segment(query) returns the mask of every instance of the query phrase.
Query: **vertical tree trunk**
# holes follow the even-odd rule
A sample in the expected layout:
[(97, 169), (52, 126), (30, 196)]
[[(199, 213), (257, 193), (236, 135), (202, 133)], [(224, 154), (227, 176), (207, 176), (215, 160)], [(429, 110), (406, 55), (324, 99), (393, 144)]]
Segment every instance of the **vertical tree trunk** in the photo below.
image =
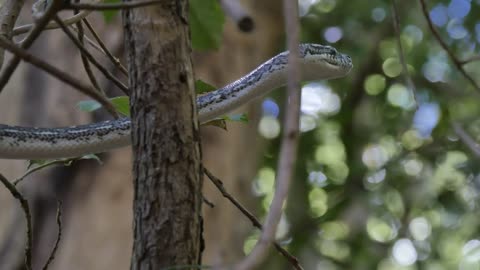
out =
[(132, 138), (134, 158), (134, 239), (131, 269), (160, 269), (168, 266), (192, 264), (198, 264), (201, 252), (201, 219), (200, 215), (201, 203), (201, 159), (198, 128), (190, 51), (191, 51), (188, 26), (187, 0), (166, 0), (155, 6), (125, 11), (123, 15), (125, 31), (125, 41), (129, 64), (131, 96), (132, 127)]

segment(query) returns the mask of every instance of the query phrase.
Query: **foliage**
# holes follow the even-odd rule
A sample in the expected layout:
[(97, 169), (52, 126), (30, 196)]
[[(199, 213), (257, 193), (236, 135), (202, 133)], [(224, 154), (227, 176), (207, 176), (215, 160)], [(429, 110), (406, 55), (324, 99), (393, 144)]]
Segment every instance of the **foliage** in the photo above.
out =
[[(391, 1), (330, 1), (301, 1), (302, 29), (302, 41), (331, 45), (352, 57), (355, 67), (347, 78), (325, 82), (305, 83), (302, 95), (301, 143), (294, 180), (285, 215), (282, 219), (278, 235), (280, 241), (284, 240), (289, 251), (299, 257), (305, 269), (479, 269), (480, 261), (480, 223), (477, 217), (480, 213), (480, 187), (478, 146), (476, 142), (480, 141), (480, 127), (478, 91), (461, 75), (431, 32), (422, 13), (419, 1), (397, 1), (400, 24), (400, 37), (409, 73), (416, 89), (409, 88), (399, 57), (396, 34), (393, 27)], [(459, 0), (446, 1), (425, 1), (436, 28), (459, 60), (465, 60), (480, 54), (480, 2)], [(254, 192), (261, 198), (263, 212), (267, 211), (273, 193), (276, 159), (281, 129), (281, 98), (276, 94), (273, 99), (266, 99), (263, 104), (264, 114), (259, 125), (259, 133), (271, 142), (254, 184)], [(468, 73), (479, 82), (480, 60), (463, 65)], [(279, 256), (273, 256), (263, 269), (280, 269), (286, 262)], [(253, 236), (245, 242), (245, 251), (250, 249)], [(465, 143), (466, 134), (474, 143)]]

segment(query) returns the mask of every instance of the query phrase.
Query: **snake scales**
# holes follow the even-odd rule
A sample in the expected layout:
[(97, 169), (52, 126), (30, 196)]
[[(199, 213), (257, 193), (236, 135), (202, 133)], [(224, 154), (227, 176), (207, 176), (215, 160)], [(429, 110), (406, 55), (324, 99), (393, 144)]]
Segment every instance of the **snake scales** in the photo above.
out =
[[(86, 154), (103, 152), (130, 144), (130, 129), (131, 123), (127, 118), (90, 124), (70, 127), (52, 128), (19, 127), (0, 124), (0, 159), (50, 159), (81, 156)], [(259, 66), (253, 71), (236, 81), (221, 88), (197, 98), (197, 106), (200, 123), (203, 123), (220, 116), (248, 102), (253, 99), (264, 95), (274, 89), (282, 86), (286, 83), (287, 73), (287, 64), (288, 52), (282, 52)], [(314, 44), (301, 44), (299, 49), (302, 80), (306, 81), (313, 80), (326, 80), (345, 76), (352, 67), (351, 57), (336, 51), (333, 47)]]

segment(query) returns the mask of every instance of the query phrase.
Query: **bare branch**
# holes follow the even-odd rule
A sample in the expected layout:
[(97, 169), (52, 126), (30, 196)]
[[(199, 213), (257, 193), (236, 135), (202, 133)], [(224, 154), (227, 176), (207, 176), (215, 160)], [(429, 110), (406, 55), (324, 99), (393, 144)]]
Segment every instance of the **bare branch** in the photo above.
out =
[(420, 2), (422, 11), (430, 29), (432, 33), (437, 40), (441, 47), (446, 51), (449, 56), (451, 60), (463, 76), (474, 86), (475, 90), (479, 91), (480, 93), (480, 88), (479, 86), (473, 78), (467, 73), (463, 67), (463, 63), (458, 59), (457, 59), (455, 55), (445, 42), (443, 41), (438, 32), (435, 28), (428, 13), (428, 11), (424, 0), (419, 0)]
[[(106, 96), (104, 91), (101, 87), (96, 78), (91, 68), (90, 64), (86, 55), (82, 53), (81, 54), (81, 60), (87, 75), (89, 78), (94, 88), (96, 88), (102, 95)], [(77, 23), (76, 24), (78, 30), (77, 33), (78, 40), (80, 44), (84, 45), (84, 31), (83, 26), (81, 21)]]
[(163, 1), (164, 0), (145, 0), (141, 1), (137, 1), (117, 3), (107, 3), (103, 4), (87, 3), (69, 3), (65, 4), (64, 9), (90, 10), (113, 10), (128, 9), (142, 7), (157, 4)]
[(129, 95), (129, 90), (127, 86), (126, 86), (97, 61), (88, 51), (75, 37), (68, 27), (64, 25), (60, 18), (56, 15), (55, 14), (54, 19), (60, 26), (65, 33), (74, 43), (81, 52), (82, 54), (86, 56), (91, 63), (101, 72), (127, 95)]
[[(63, 21), (65, 25), (70, 25), (74, 24), (87, 17), (92, 11), (83, 11), (71, 17), (61, 20)], [(14, 28), (13, 32), (13, 36), (14, 36), (26, 33), (31, 30), (34, 26), (34, 24), (26, 24), (28, 25), (24, 25)], [(45, 26), (44, 30), (48, 30), (55, 29), (59, 28), (59, 25), (55, 22), (50, 22)], [(99, 2), (102, 0), (95, 0), (92, 2)]]
[(126, 68), (122, 65), (119, 59), (112, 54), (106, 46), (104, 42), (100, 39), (99, 35), (97, 34), (95, 30), (89, 22), (87, 18), (83, 19), (84, 24), (85, 24), (90, 32), (101, 48), (101, 50), (110, 60), (124, 75), (128, 77), (128, 72)]
[(392, 6), (391, 4), (393, 17), (392, 19), (394, 28), (396, 34), (397, 42), (397, 49), (399, 56), (400, 61), (402, 65), (403, 71), (404, 77), (405, 75), (405, 80), (408, 86), (409, 87), (413, 97), (417, 108), (418, 108), (418, 101), (417, 96), (416, 89), (408, 70), (403, 49), (401, 38), (400, 28), (399, 23), (398, 10), (396, 2), (396, 0), (392, 0)]
[(465, 60), (461, 61), (461, 64), (464, 65), (472, 62), (479, 61), (480, 61), (480, 55), (477, 55), (473, 56)]
[(254, 21), (250, 15), (241, 4), (238, 0), (221, 0), (221, 4), (224, 11), (237, 25), (240, 30), (244, 32), (251, 32), (255, 26)]
[[(230, 194), (226, 190), (224, 186), (222, 181), (216, 177), (209, 171), (204, 167), (204, 172), (225, 198), (227, 199), (238, 209), (252, 222), (253, 226), (261, 230), (263, 227), (257, 218), (247, 209)], [(303, 269), (296, 257), (292, 255), (279, 244), (277, 242), (273, 242), (274, 245), (278, 252), (282, 254), (291, 264), (295, 269), (299, 270)]]
[(57, 78), (62, 81), (70, 85), (79, 91), (90, 97), (94, 99), (104, 106), (108, 112), (117, 118), (118, 115), (114, 107), (107, 98), (106, 98), (93, 88), (82, 83), (82, 82), (66, 73), (49, 64), (38, 58), (30, 54), (25, 50), (16, 46), (6, 39), (0, 36), (0, 46), (14, 54), (15, 58), (21, 59), (41, 69)]
[[(12, 30), (14, 26), (22, 7), (26, 0), (7, 0), (3, 2), (0, 8), (0, 34), (10, 40), (12, 36)], [(3, 65), (4, 57), (4, 50), (0, 50), (0, 69)]]
[(57, 201), (57, 209), (56, 222), (58, 227), (58, 231), (56, 241), (48, 259), (47, 260), (42, 270), (47, 270), (49, 265), (54, 259), (61, 239), (62, 233), (62, 220), (61, 222), (62, 214), (62, 205), (61, 201)]
[(286, 115), (284, 121), (284, 130), (283, 134), (279, 160), (277, 166), (276, 188), (274, 195), (265, 223), (262, 233), (251, 253), (238, 265), (236, 269), (253, 269), (263, 261), (267, 254), (268, 248), (274, 239), (276, 230), (282, 214), (283, 205), (289, 191), (289, 187), (295, 164), (297, 153), (299, 133), (300, 99), (300, 91), (299, 46), (298, 1), (284, 0), (283, 4), (286, 21), (286, 29), (289, 53), (288, 60), (288, 75), (287, 88), (288, 92), (286, 104)]
[[(63, 0), (52, 0), (51, 4), (48, 7), (43, 16), (42, 16), (37, 20), (35, 25), (21, 44), (21, 49), (28, 49), (38, 37), (50, 20), (63, 5)], [(2, 91), (20, 62), (20, 58), (18, 55), (14, 55), (14, 57), (10, 60), (0, 76), (0, 93)]]
[(452, 122), (451, 125), (455, 133), (460, 139), (467, 148), (478, 158), (480, 158), (480, 144), (475, 141), (463, 128), (460, 124), (456, 122)]
[[(26, 227), (27, 235), (27, 242), (25, 248), (25, 268), (28, 270), (32, 270), (32, 251), (33, 243), (32, 222), (31, 215), (29, 206), (28, 202), (12, 183), (11, 183), (0, 173), (0, 182), (2, 182), (5, 187), (9, 190), (13, 197), (19, 201), (24, 213), (27, 223), (27, 229)], [(5, 37), (0, 37), (3, 38)]]

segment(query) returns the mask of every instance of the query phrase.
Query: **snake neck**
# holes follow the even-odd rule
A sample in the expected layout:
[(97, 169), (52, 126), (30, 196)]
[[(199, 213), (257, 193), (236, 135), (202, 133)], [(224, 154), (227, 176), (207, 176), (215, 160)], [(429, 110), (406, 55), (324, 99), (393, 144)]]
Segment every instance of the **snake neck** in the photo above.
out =
[(253, 99), (264, 96), (271, 91), (286, 84), (286, 77), (287, 53), (281, 53), (266, 62), (245, 76), (240, 79), (217, 90), (197, 98), (197, 105), (199, 113), (199, 121), (203, 123), (207, 122), (227, 113), (245, 104)]

